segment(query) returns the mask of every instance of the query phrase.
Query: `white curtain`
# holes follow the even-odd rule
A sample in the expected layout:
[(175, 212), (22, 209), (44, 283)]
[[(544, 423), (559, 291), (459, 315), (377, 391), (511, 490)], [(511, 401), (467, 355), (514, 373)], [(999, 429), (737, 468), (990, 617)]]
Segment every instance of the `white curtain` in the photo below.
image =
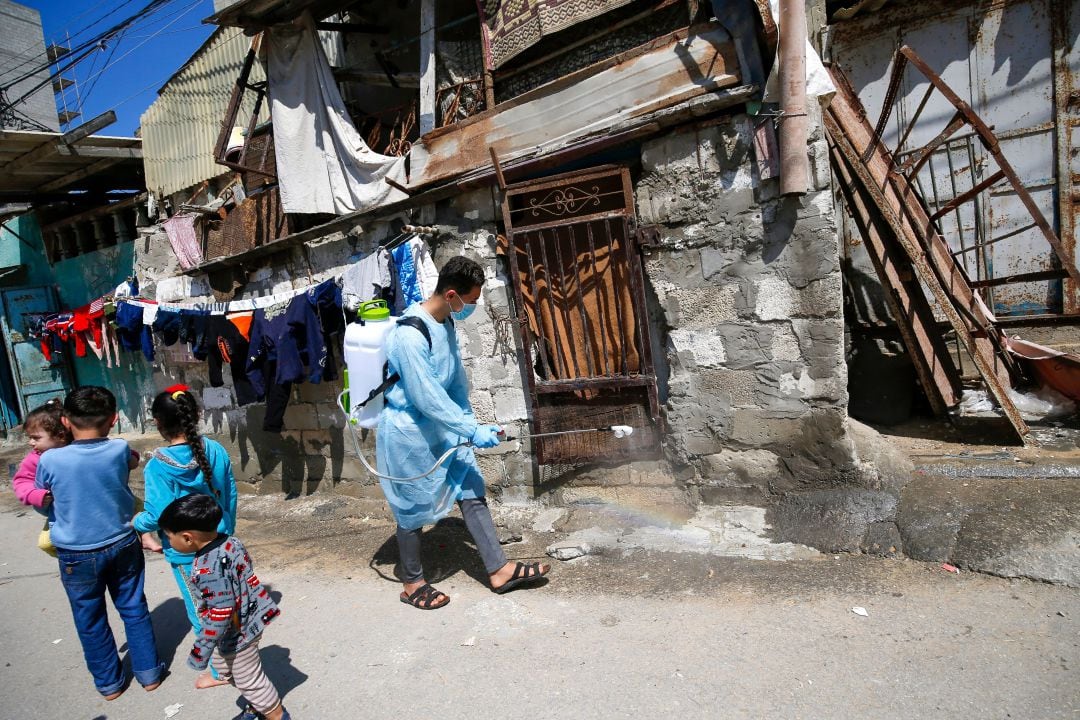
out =
[(404, 157), (388, 157), (372, 151), (358, 133), (347, 112), (310, 14), (306, 13), (297, 23), (275, 26), (266, 33), (268, 89), (271, 104), (277, 173), (282, 206), (286, 213), (331, 213), (341, 215), (365, 210), (406, 198), (405, 194), (385, 182), (386, 177), (405, 184)]

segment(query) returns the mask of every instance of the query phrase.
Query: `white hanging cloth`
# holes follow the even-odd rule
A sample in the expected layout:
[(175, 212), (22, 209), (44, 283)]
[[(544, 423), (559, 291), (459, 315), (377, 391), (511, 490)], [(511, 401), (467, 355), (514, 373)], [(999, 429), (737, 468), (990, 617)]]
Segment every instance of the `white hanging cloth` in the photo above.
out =
[(408, 197), (383, 180), (388, 177), (400, 183), (405, 184), (405, 157), (388, 157), (372, 151), (363, 140), (350, 119), (310, 14), (306, 12), (297, 23), (273, 26), (266, 33), (268, 89), (271, 104), (277, 173), (282, 207), (285, 213), (330, 213), (339, 215), (362, 211)]

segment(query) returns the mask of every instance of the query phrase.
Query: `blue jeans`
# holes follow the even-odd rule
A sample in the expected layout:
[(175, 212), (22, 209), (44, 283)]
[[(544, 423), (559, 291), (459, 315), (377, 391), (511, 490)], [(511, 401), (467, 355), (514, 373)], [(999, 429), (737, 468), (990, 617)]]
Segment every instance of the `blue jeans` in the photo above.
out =
[(156, 643), (144, 590), (144, 556), (137, 536), (133, 532), (130, 537), (102, 548), (88, 551), (76, 551), (57, 548), (61, 581), (68, 596), (87, 667), (100, 694), (107, 695), (123, 690), (125, 678), (117, 648), (106, 614), (105, 592), (108, 592), (123, 622), (134, 676), (142, 686), (150, 685), (163, 679), (164, 667), (157, 654)]

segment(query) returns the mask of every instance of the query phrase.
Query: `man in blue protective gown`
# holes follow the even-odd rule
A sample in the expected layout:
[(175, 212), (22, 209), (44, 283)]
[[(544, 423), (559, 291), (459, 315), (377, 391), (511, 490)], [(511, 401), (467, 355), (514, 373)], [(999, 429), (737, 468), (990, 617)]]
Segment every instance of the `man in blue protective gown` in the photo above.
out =
[(500, 593), (539, 581), (551, 568), (546, 564), (509, 562), (500, 546), (485, 496), (485, 484), (472, 448), (491, 448), (499, 444), (499, 426), (478, 424), (468, 398), (468, 378), (461, 359), (454, 322), (465, 321), (474, 311), (485, 279), (483, 270), (476, 262), (460, 256), (452, 258), (441, 270), (434, 295), (410, 307), (402, 317), (422, 320), (426, 334), (408, 320), (395, 326), (388, 334), (386, 345), (388, 371), (400, 375), (399, 381), (387, 389), (377, 431), (377, 454), (379, 475), (397, 478), (413, 478), (427, 473), (448, 450), (462, 444), (435, 472), (415, 480), (381, 480), (381, 485), (398, 523), (397, 535), (403, 584), (400, 601), (421, 609), (436, 609), (448, 603), (450, 598), (426, 582), (420, 558), (422, 526), (433, 524), (448, 513), (456, 500), (489, 575), (491, 588)]

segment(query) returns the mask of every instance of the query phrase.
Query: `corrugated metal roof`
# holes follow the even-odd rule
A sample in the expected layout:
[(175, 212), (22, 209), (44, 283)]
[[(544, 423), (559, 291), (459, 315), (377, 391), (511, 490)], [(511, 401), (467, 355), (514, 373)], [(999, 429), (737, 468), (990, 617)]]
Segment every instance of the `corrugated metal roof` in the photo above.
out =
[[(213, 151), (229, 99), (251, 44), (251, 38), (236, 28), (219, 28), (179, 71), (162, 88), (157, 99), (140, 117), (147, 189), (159, 194), (170, 194), (184, 190), (223, 173), (226, 169), (214, 161)], [(253, 108), (253, 93), (246, 93), (244, 106), (239, 117), (246, 120)], [(266, 79), (261, 64), (254, 63), (249, 81), (258, 82)], [(260, 122), (269, 118), (267, 103), (263, 104)]]

